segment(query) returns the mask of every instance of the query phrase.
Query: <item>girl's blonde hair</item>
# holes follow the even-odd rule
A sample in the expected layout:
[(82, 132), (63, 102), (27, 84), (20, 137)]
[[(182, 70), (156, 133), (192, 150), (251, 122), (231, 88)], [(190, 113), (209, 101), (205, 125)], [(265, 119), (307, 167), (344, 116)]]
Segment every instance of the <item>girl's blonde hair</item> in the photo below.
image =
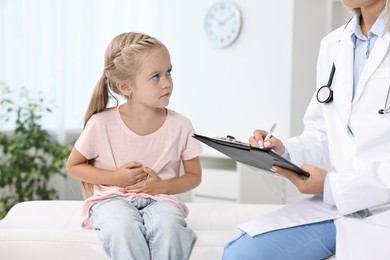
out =
[[(117, 88), (115, 83), (126, 80), (134, 80), (136, 73), (142, 62), (144, 55), (152, 50), (166, 47), (158, 40), (148, 35), (140, 33), (129, 32), (121, 34), (115, 37), (108, 46), (105, 53), (104, 68), (103, 74), (99, 80), (92, 95), (84, 120), (84, 128), (91, 116), (105, 110), (107, 107), (110, 97), (114, 98), (118, 106), (118, 101), (112, 93), (121, 94)], [(84, 197), (91, 197), (93, 194), (93, 184), (82, 182), (82, 189)]]

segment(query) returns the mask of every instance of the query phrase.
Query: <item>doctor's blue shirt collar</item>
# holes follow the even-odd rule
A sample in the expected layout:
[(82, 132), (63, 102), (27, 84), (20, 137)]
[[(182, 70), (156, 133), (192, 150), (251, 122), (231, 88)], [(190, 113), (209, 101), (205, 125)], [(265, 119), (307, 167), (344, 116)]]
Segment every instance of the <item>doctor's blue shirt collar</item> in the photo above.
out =
[[(385, 15), (383, 10), (380, 15), (377, 19), (369, 32), (369, 34), (373, 34), (378, 37), (383, 37), (383, 36), (385, 32)], [(356, 38), (364, 39), (366, 38), (363, 34), (359, 25), (360, 21), (360, 16), (357, 16), (358, 19), (354, 19), (351, 21), (351, 25), (354, 29), (351, 34), (351, 38), (353, 46), (355, 47), (356, 42)]]

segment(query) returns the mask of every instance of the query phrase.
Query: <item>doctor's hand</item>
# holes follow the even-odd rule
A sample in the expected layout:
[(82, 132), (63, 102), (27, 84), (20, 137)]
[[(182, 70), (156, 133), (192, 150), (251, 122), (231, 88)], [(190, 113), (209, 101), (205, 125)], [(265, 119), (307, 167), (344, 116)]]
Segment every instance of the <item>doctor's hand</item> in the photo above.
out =
[(310, 165), (303, 165), (301, 168), (310, 174), (309, 178), (303, 179), (296, 174), (292, 171), (281, 167), (273, 166), (271, 170), (289, 179), (298, 189), (301, 193), (308, 194), (319, 195), (323, 195), (323, 190), (325, 179), (327, 172), (323, 169)]
[(280, 155), (284, 153), (285, 149), (284, 145), (280, 140), (273, 136), (268, 140), (264, 141), (265, 138), (268, 133), (267, 131), (258, 129), (253, 132), (253, 136), (251, 136), (248, 140), (251, 146), (260, 148), (268, 150), (272, 150), (276, 153)]

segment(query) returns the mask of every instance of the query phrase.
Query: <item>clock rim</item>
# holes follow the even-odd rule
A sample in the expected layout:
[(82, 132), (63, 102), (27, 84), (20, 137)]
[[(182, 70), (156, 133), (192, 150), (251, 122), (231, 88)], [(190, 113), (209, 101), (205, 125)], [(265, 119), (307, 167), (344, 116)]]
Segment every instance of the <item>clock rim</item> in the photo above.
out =
[[(204, 19), (204, 28), (206, 32), (206, 35), (208, 39), (212, 44), (214, 46), (218, 48), (225, 48), (231, 46), (238, 39), (241, 32), (242, 24), (242, 13), (237, 4), (231, 2), (227, 2), (222, 1), (214, 3), (208, 8), (208, 9)], [(231, 6), (233, 8), (234, 12), (238, 17), (237, 33), (234, 34), (231, 40), (227, 41), (223, 44), (219, 44), (214, 40), (210, 37), (209, 33), (208, 33), (206, 25), (209, 18), (210, 12), (220, 4), (227, 5)]]

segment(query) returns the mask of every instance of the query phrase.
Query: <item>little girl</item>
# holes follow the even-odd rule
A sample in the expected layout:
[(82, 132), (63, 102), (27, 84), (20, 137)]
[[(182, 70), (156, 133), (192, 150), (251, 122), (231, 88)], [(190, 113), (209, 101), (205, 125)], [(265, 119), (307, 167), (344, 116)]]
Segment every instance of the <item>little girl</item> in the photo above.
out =
[[(199, 157), (201, 150), (200, 144), (192, 137), (194, 132), (191, 122), (184, 116), (166, 108), (172, 93), (173, 83), (171, 76), (172, 67), (168, 50), (160, 41), (147, 35), (138, 33), (124, 33), (115, 37), (106, 49), (104, 72), (97, 85), (92, 97), (86, 114), (84, 130), (76, 142), (67, 162), (67, 171), (70, 176), (82, 181), (84, 194), (86, 198), (82, 211), (84, 228), (92, 228), (96, 230), (106, 252), (112, 259), (134, 259), (179, 260), (188, 259), (195, 239), (194, 232), (188, 228), (184, 219), (188, 214), (187, 206), (174, 195), (188, 191), (199, 185), (201, 180), (201, 167)], [(110, 90), (125, 97), (126, 102), (115, 107), (107, 108), (110, 97), (114, 97)], [(184, 167), (184, 174), (179, 174), (181, 161)]]

